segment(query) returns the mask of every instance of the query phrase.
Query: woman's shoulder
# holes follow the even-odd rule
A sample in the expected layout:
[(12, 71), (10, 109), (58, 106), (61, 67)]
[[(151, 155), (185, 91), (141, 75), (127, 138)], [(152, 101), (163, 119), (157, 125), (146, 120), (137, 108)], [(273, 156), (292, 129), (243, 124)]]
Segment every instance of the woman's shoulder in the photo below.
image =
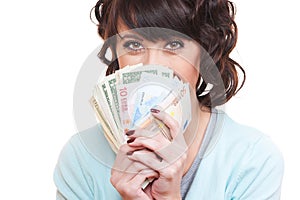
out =
[(267, 134), (252, 126), (247, 125), (239, 122), (232, 118), (226, 113), (223, 111), (218, 110), (214, 110), (214, 111), (211, 118), (215, 117), (214, 124), (213, 137), (215, 137), (216, 143), (232, 147), (233, 144), (237, 145), (246, 146), (253, 145), (259, 143), (259, 141), (264, 141), (272, 143), (275, 146), (271, 139)]
[(234, 183), (231, 188), (232, 195), (236, 195), (242, 197), (248, 196), (257, 199), (256, 197), (267, 197), (261, 199), (266, 199), (271, 196), (275, 198), (280, 196), (280, 187), (283, 175), (284, 167), (284, 163), (282, 154), (276, 144), (272, 141), (271, 137), (257, 129), (237, 122), (226, 114), (224, 117), (224, 124), (222, 136), (220, 140), (222, 146), (227, 152), (224, 160), (228, 163), (232, 163), (232, 168), (236, 176)]
[(256, 128), (245, 124), (239, 123), (224, 112), (218, 112), (217, 115), (216, 129), (215, 133), (217, 137), (216, 144), (220, 146), (223, 150), (228, 149), (228, 151), (234, 152), (237, 154), (251, 150), (256, 153), (260, 155), (267, 154), (275, 156), (281, 157), (281, 153), (278, 148), (272, 140), (270, 136)]
[(222, 111), (214, 112), (212, 116), (216, 118), (212, 138), (205, 153), (205, 158), (207, 158), (214, 163), (217, 161), (219, 163), (226, 163), (226, 165), (221, 164), (228, 167), (228, 172), (232, 169), (237, 169), (236, 166), (244, 167), (247, 166), (251, 166), (258, 169), (262, 167), (276, 167), (279, 171), (283, 172), (283, 158), (281, 152), (277, 146), (268, 135), (262, 132), (256, 128), (240, 123), (231, 118), (229, 115)]
[[(209, 146), (205, 154), (197, 174), (196, 180), (195, 187), (195, 191), (204, 179), (210, 185), (218, 185), (216, 190), (220, 190), (219, 193), (225, 192), (228, 199), (236, 198), (237, 199), (269, 199), (269, 197), (276, 197), (280, 196), (280, 189), (283, 173), (283, 158), (281, 153), (269, 136), (257, 129), (237, 122), (223, 112), (212, 113), (216, 118), (214, 129), (214, 133)], [(203, 197), (211, 197), (215, 194), (215, 190), (212, 192), (210, 188), (206, 188), (208, 192), (203, 192)]]

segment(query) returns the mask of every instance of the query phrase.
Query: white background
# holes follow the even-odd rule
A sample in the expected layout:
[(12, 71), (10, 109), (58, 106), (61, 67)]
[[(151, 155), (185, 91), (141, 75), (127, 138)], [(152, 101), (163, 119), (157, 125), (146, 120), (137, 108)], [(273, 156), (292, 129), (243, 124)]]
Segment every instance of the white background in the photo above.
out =
[[(95, 25), (89, 21), (89, 12), (96, 1), (83, 1), (59, 0), (45, 1), (32, 0), (22, 1), (1, 1), (0, 6), (0, 132), (0, 194), (0, 199), (55, 199), (55, 188), (52, 178), (53, 172), (59, 152), (70, 136), (74, 134), (76, 130), (72, 114), (73, 91), (77, 75), (83, 63), (89, 54), (100, 44)], [(299, 141), (299, 95), (297, 95), (299, 83), (299, 37), (300, 33), (298, 28), (300, 15), (295, 1), (289, 0), (284, 1), (274, 0), (235, 1), (237, 6), (237, 21), (239, 28), (239, 39), (235, 55), (247, 71), (247, 81), (245, 87), (226, 107), (227, 112), (238, 121), (256, 127), (269, 135), (282, 151), (285, 161), (285, 172), (282, 190), (282, 199), (300, 199), (299, 191), (297, 187), (300, 176), (300, 166), (298, 153), (300, 149)]]

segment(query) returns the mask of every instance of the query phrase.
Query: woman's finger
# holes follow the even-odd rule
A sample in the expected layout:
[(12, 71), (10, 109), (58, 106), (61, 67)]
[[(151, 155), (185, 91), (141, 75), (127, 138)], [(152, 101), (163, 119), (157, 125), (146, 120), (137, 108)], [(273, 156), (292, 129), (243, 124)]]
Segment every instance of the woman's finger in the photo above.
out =
[[(155, 129), (148, 126), (149, 127), (140, 127), (134, 130), (129, 130), (126, 134), (128, 138), (147, 137), (150, 138), (155, 136), (160, 133), (158, 128), (156, 127)], [(150, 123), (149, 125), (151, 125)]]
[(128, 161), (127, 154), (130, 152), (136, 151), (145, 148), (141, 146), (130, 146), (127, 144), (125, 144), (120, 147), (115, 160), (114, 164), (112, 168), (113, 170), (117, 170), (121, 172), (126, 171), (126, 170), (132, 163), (129, 159)]
[[(136, 138), (127, 145), (134, 147), (138, 147), (142, 146), (147, 149), (153, 152), (154, 152), (162, 158), (168, 163), (171, 163), (178, 159), (185, 153), (186, 153), (187, 147), (185, 140), (182, 134), (178, 134), (176, 138), (174, 138), (171, 142), (165, 138), (162, 134), (161, 134), (152, 138), (140, 137)], [(137, 152), (141, 153), (143, 152), (138, 152), (141, 150), (133, 152)]]
[(170, 129), (171, 137), (174, 138), (176, 137), (180, 130), (180, 127), (178, 122), (171, 116), (165, 112), (164, 111), (160, 111), (156, 109), (151, 109), (152, 114), (153, 116), (161, 121)]
[[(131, 154), (132, 155), (128, 155), (129, 160), (140, 162), (145, 165), (152, 169), (157, 170), (159, 170), (166, 167), (180, 159), (184, 158), (186, 155), (187, 146), (185, 144), (180, 144), (176, 142), (172, 142), (164, 147), (156, 150), (148, 151), (136, 151)], [(150, 142), (144, 142), (147, 144)], [(151, 148), (153, 147), (149, 147), (149, 149)]]
[(113, 185), (119, 192), (122, 196), (125, 196), (130, 199), (148, 199), (147, 196), (151, 199), (152, 199), (151, 195), (147, 194), (142, 190), (142, 186), (147, 179), (151, 179), (156, 178), (159, 176), (157, 172), (153, 170), (143, 170), (138, 173), (133, 174), (123, 173), (122, 176), (118, 177), (114, 176), (111, 177), (111, 181)]
[(127, 157), (129, 158), (129, 159), (138, 163), (138, 162), (156, 171), (159, 171), (166, 167), (167, 167), (171, 164), (168, 163), (162, 158), (154, 152), (146, 151), (140, 151), (142, 152), (137, 151)]
[(151, 138), (147, 137), (138, 137), (128, 143), (128, 145), (132, 147), (133, 148), (135, 148), (143, 146), (143, 147), (148, 149), (152, 151), (156, 151), (159, 149), (165, 148), (165, 147), (171, 143), (170, 141), (165, 138), (162, 134), (157, 134), (156, 136)]

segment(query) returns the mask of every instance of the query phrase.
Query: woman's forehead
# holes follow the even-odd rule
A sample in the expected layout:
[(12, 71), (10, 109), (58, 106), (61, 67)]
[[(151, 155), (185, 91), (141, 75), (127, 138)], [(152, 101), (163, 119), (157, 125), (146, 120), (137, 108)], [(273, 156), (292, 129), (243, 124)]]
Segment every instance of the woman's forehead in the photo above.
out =
[(118, 29), (118, 36), (122, 38), (122, 36), (127, 35), (134, 35), (139, 36), (139, 37), (153, 42), (156, 41), (161, 40), (165, 40), (176, 37), (176, 38), (180, 38), (188, 40), (193, 40), (190, 37), (180, 32), (169, 29), (157, 27), (146, 27), (130, 29), (125, 23), (121, 22), (118, 24), (117, 31)]

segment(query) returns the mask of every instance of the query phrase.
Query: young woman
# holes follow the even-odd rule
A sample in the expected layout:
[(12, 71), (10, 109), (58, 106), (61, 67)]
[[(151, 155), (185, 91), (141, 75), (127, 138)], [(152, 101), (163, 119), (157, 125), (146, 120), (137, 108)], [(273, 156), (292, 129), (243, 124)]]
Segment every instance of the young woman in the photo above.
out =
[[(151, 109), (152, 115), (163, 122), (169, 129), (173, 140), (169, 141), (160, 134), (156, 134), (151, 137), (142, 129), (131, 130), (126, 133), (129, 139), (126, 144), (122, 145), (117, 154), (111, 150), (99, 125), (74, 135), (64, 148), (60, 156), (54, 175), (54, 179), (58, 190), (56, 199), (130, 199), (137, 200), (158, 199), (273, 199), (280, 199), (280, 190), (283, 171), (283, 161), (280, 153), (267, 136), (255, 129), (237, 123), (231, 119), (223, 112), (219, 111), (214, 107), (223, 105), (242, 87), (244, 80), (240, 84), (237, 73), (238, 69), (244, 74), (243, 68), (230, 57), (230, 53), (235, 46), (237, 39), (237, 27), (234, 20), (234, 6), (230, 1), (219, 0), (99, 0), (94, 9), (96, 17), (99, 23), (98, 32), (105, 42), (99, 55), (102, 61), (108, 65), (107, 75), (128, 65), (134, 65), (139, 63), (164, 65), (170, 67), (184, 81), (190, 84), (191, 92), (192, 120), (185, 132), (181, 133), (177, 122), (166, 113), (156, 108)], [(141, 186), (146, 179), (155, 179), (145, 188)], [(108, 48), (112, 53), (112, 60), (105, 58)]]

